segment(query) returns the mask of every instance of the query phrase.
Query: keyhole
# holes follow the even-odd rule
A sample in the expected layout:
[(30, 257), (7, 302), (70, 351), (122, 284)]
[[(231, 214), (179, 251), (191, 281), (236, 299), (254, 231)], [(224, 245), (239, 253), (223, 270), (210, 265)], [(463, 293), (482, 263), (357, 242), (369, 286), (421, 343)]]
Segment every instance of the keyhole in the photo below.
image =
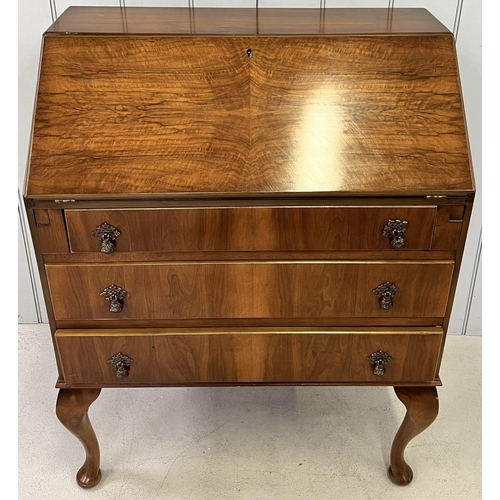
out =
[(252, 50), (253, 49), (249, 48), (246, 50), (246, 54), (248, 58), (251, 58), (252, 56)]

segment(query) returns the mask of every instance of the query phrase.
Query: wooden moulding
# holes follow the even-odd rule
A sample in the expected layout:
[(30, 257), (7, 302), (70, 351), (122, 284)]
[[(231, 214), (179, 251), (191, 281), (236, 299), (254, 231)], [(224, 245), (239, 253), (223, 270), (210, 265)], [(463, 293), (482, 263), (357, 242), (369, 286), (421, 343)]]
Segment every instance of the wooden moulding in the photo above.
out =
[(441, 33), (446, 34), (450, 31), (425, 9), (375, 9), (371, 8), (347, 9), (343, 8), (327, 9), (296, 9), (246, 8), (236, 9), (202, 8), (197, 7), (195, 11), (188, 8), (165, 8), (129, 7), (122, 9), (103, 7), (83, 7), (72, 6), (67, 9), (47, 31), (47, 34), (65, 34), (69, 33), (88, 34), (117, 34), (138, 35), (143, 34), (172, 35), (212, 34), (225, 35), (243, 34), (324, 35), (352, 33), (367, 34), (395, 34), (419, 32), (432, 34)]
[(222, 195), (217, 197), (212, 196), (194, 196), (190, 194), (166, 197), (162, 197), (151, 194), (146, 197), (131, 195), (124, 197), (92, 195), (65, 200), (44, 197), (26, 198), (26, 202), (30, 208), (62, 209), (106, 209), (187, 208), (254, 207), (308, 206), (331, 207), (358, 206), (433, 206), (462, 205), (471, 204), (473, 200), (473, 194), (448, 196), (437, 193), (429, 193), (425, 196), (408, 193), (399, 196), (393, 195), (378, 196), (373, 194), (367, 194), (361, 197), (353, 197), (353, 193), (342, 196), (332, 196), (318, 195), (307, 193), (300, 197), (289, 192), (286, 196), (250, 196), (231, 194)]
[[(250, 252), (246, 251), (216, 252), (209, 251), (193, 252), (125, 252), (117, 251), (111, 254), (103, 254), (97, 251), (90, 253), (45, 254), (43, 258), (46, 264), (72, 264), (85, 263), (104, 264), (124, 262), (164, 262), (187, 261), (227, 261), (242, 260), (255, 261), (286, 260), (295, 261), (336, 260), (395, 261), (403, 259), (410, 260), (432, 260), (449, 261), (455, 259), (456, 251), (414, 251), (408, 250), (402, 251), (386, 250), (372, 251), (275, 251), (271, 252), (255, 251)], [(98, 247), (100, 242), (96, 242)]]
[[(182, 319), (160, 320), (149, 319), (137, 320), (80, 320), (60, 320), (56, 321), (57, 328), (63, 329), (86, 328), (94, 329), (99, 328), (181, 328), (216, 327), (243, 327), (247, 326), (258, 327), (280, 327), (289, 326), (293, 321), (288, 318), (244, 318), (216, 319)], [(395, 318), (336, 318), (334, 322), (335, 326), (344, 327), (359, 327), (363, 326), (382, 327), (390, 327), (395, 325)], [(441, 326), (443, 322), (443, 317), (433, 317), (413, 318), (399, 318), (397, 323), (409, 327), (418, 326), (422, 327)], [(294, 318), (293, 325), (301, 327), (332, 327), (332, 318)]]

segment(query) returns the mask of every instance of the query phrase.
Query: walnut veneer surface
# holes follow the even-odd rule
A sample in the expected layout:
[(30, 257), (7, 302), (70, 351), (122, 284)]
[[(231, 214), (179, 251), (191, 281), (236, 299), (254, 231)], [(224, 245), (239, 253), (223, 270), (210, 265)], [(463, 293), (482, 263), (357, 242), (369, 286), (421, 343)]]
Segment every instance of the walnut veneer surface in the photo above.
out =
[[(277, 36), (223, 36), (223, 30), (215, 31), (219, 36), (98, 36), (49, 32), (44, 37), (27, 193), (31, 197), (56, 197), (221, 195), (352, 194), (468, 193), (473, 190), (453, 40), (450, 33), (429, 33), (416, 37), (413, 33), (385, 35), (385, 27), (381, 34), (372, 31), (370, 37), (345, 35)], [(66, 30), (79, 32), (77, 25)]]
[(85, 447), (87, 459), (76, 477), (81, 487), (92, 487), (100, 481), (99, 448), (86, 412), (103, 387), (309, 384), (393, 386), (409, 412), (393, 443), (389, 478), (398, 485), (409, 484), (413, 474), (403, 458), (406, 444), (436, 418), (440, 365), (474, 197), (474, 188), (453, 36), (424, 9), (175, 9), (70, 7), (44, 35), (25, 197), (59, 367), (57, 416)]

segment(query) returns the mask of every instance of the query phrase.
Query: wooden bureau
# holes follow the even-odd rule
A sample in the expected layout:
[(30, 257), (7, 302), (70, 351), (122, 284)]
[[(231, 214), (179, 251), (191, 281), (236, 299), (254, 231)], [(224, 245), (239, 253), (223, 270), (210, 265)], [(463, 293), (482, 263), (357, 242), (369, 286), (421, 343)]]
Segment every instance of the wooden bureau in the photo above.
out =
[(251, 385), (351, 385), (392, 386), (408, 411), (393, 443), (389, 476), (399, 486), (410, 483), (413, 475), (403, 456), (406, 445), (437, 418), (439, 369), (474, 196), (474, 190), (453, 35), (424, 9), (267, 9), (99, 8), (71, 7), (44, 34), (25, 198), (45, 295), (59, 371), (57, 417), (84, 445), (87, 459), (77, 475), (78, 485), (90, 488), (100, 481), (99, 447), (86, 412), (104, 387)]

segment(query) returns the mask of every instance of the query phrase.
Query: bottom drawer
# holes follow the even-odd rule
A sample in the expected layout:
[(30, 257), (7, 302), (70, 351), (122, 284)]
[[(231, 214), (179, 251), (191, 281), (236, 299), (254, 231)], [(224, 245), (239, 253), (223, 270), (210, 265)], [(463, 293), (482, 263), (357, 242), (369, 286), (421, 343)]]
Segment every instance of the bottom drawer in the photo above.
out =
[[(262, 383), (366, 383), (388, 385), (392, 382), (427, 383), (434, 381), (443, 334), (441, 327), (407, 329), (332, 329), (295, 328), (183, 329), (59, 330), (55, 333), (66, 385), (81, 384), (104, 386), (133, 385), (168, 385)], [(378, 362), (378, 368), (367, 358), (381, 349), (391, 357), (384, 365), (384, 359)]]

